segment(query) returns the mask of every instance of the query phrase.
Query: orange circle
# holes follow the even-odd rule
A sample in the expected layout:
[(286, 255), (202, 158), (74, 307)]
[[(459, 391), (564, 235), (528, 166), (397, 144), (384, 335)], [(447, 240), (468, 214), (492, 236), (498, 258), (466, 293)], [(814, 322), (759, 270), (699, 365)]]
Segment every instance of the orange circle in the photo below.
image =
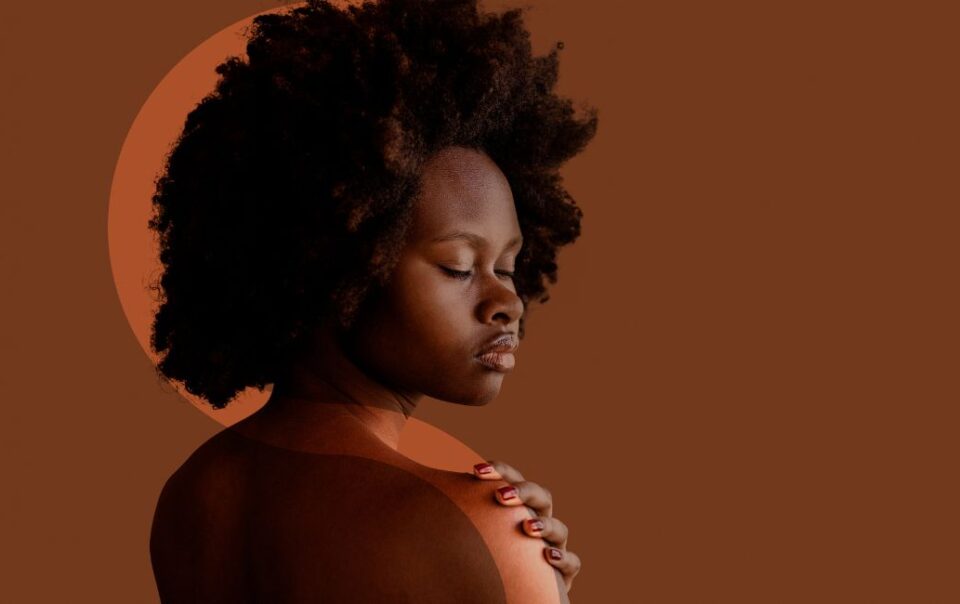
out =
[[(208, 38), (179, 61), (160, 81), (141, 108), (127, 134), (115, 167), (108, 208), (108, 243), (113, 279), (126, 317), (142, 348), (156, 367), (160, 357), (150, 348), (150, 329), (158, 304), (149, 286), (161, 273), (156, 236), (147, 226), (151, 214), (155, 180), (163, 170), (166, 156), (181, 133), (186, 115), (215, 87), (218, 77), (214, 68), (230, 55), (243, 56), (245, 51), (244, 31), (256, 15), (285, 10), (288, 6), (261, 12), (236, 22)], [(270, 389), (261, 392), (252, 387), (243, 391), (223, 410), (215, 410), (200, 398), (189, 393), (178, 383), (167, 381), (186, 399), (203, 412), (224, 425), (231, 425), (253, 413), (267, 401)]]
[[(127, 134), (114, 170), (108, 209), (108, 245), (113, 279), (125, 316), (142, 348), (155, 367), (160, 357), (150, 348), (150, 329), (158, 304), (149, 286), (161, 273), (156, 236), (147, 226), (152, 213), (152, 199), (156, 179), (163, 169), (166, 156), (179, 136), (186, 116), (217, 84), (215, 67), (229, 56), (244, 56), (246, 41), (244, 31), (257, 15), (288, 10), (301, 3), (262, 11), (232, 24), (201, 43), (176, 64), (157, 85), (139, 111)], [(445, 432), (414, 418), (408, 418), (399, 452), (425, 465), (455, 471), (468, 471), (472, 465), (483, 460), (479, 455)], [(227, 427), (245, 418), (264, 405), (272, 389), (269, 385), (263, 392), (250, 387), (242, 392), (224, 409), (216, 410), (202, 399), (189, 393), (178, 383), (165, 380), (185, 399), (205, 414)], [(339, 6), (359, 4), (361, 0), (339, 0)]]

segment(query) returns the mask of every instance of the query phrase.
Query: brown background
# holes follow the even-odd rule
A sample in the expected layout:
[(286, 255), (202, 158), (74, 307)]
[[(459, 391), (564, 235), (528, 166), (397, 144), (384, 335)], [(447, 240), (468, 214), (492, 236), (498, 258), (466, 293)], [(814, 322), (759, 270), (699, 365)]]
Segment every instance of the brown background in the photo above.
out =
[[(538, 50), (564, 40), (560, 91), (601, 108), (596, 141), (563, 172), (585, 215), (583, 238), (561, 255), (560, 280), (549, 303), (533, 311), (519, 363), (496, 402), (479, 410), (428, 402), (417, 415), (458, 437), (483, 455), (508, 461), (554, 492), (557, 515), (571, 527), (570, 546), (585, 562), (571, 595), (574, 602), (960, 602), (957, 471), (958, 397), (958, 111), (956, 14), (930, 3), (666, 3), (539, 1), (528, 18)], [(2, 329), (4, 570), (0, 598), (4, 602), (156, 602), (146, 543), (154, 504), (163, 480), (218, 426), (160, 383), (124, 319), (110, 276), (105, 212), (114, 164), (129, 125), (158, 80), (197, 43), (236, 20), (277, 4), (262, 0), (144, 3), (113, 1), (8, 4), (0, 20), (2, 63)]]

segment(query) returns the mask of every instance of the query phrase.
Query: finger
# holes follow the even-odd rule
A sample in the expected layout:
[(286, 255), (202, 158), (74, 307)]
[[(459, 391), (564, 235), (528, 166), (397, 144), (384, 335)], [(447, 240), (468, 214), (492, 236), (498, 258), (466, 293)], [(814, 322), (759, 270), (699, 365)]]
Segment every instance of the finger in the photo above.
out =
[(488, 461), (474, 466), (474, 475), (479, 478), (487, 480), (505, 480), (506, 482), (513, 483), (525, 480), (520, 472), (508, 464), (504, 462), (496, 460), (488, 460)]
[(487, 462), (474, 465), (473, 472), (474, 476), (483, 480), (501, 480), (502, 477), (493, 465)]
[(524, 520), (521, 524), (522, 531), (529, 536), (542, 538), (551, 545), (565, 550), (569, 533), (568, 528), (563, 522), (556, 518), (548, 517), (538, 517)]
[(537, 483), (530, 481), (521, 481), (510, 485), (516, 490), (515, 497), (511, 497), (508, 487), (498, 489), (498, 493), (503, 492), (503, 497), (498, 497), (498, 500), (505, 505), (514, 505), (525, 504), (533, 510), (534, 515), (548, 517), (552, 517), (552, 494), (545, 488)]
[(519, 491), (515, 485), (506, 485), (495, 490), (495, 499), (501, 504), (507, 506), (518, 506), (523, 505), (523, 501), (519, 495)]
[(572, 552), (550, 547), (544, 549), (544, 556), (550, 564), (560, 570), (569, 591), (573, 579), (581, 569), (581, 562), (578, 556)]

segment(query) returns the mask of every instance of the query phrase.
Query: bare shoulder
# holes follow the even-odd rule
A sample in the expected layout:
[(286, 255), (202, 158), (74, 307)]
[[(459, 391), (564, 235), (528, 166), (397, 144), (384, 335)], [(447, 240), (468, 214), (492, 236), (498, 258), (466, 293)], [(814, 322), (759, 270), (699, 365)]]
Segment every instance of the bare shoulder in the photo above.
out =
[(239, 453), (222, 433), (214, 436), (192, 453), (166, 481), (161, 490), (153, 517), (149, 542), (151, 562), (161, 602), (228, 601), (244, 601), (235, 597), (243, 592), (241, 560), (233, 553), (239, 544), (244, 511), (241, 506), (243, 487), (242, 466)]
[(479, 481), (469, 470), (473, 465), (485, 460), (466, 445), (445, 432), (427, 423), (409, 418), (400, 442), (400, 452), (413, 462), (413, 470), (435, 485), (463, 511), (480, 534), (502, 572), (509, 594), (523, 594), (510, 599), (533, 602), (567, 602), (563, 576), (545, 561), (542, 555), (547, 544), (544, 540), (528, 537), (520, 527), (520, 523), (535, 513), (524, 506), (506, 508), (495, 501), (494, 490), (508, 483), (501, 481)]
[(441, 492), (463, 512), (483, 541), (493, 560), (509, 601), (555, 604), (566, 600), (562, 577), (543, 557), (543, 548), (547, 545), (544, 540), (527, 536), (521, 528), (522, 521), (534, 515), (533, 511), (525, 506), (506, 507), (498, 503), (494, 494), (496, 489), (509, 484), (504, 481), (479, 480), (471, 473), (434, 470), (430, 480)]
[(154, 530), (167, 521), (174, 520), (181, 525), (190, 520), (200, 521), (202, 516), (216, 509), (219, 523), (227, 523), (234, 519), (238, 519), (242, 510), (238, 504), (242, 501), (245, 488), (245, 471), (247, 464), (242, 446), (225, 430), (213, 436), (194, 451), (165, 482), (160, 493), (154, 517)]
[(517, 584), (516, 573), (528, 562), (543, 562), (531, 550), (524, 555), (525, 536), (512, 532), (508, 518), (518, 510), (499, 509), (483, 496), (492, 493), (490, 483), (478, 484), (469, 475), (429, 470), (426, 475), (392, 458), (373, 459), (355, 455), (315, 454), (262, 445), (224, 432), (201, 445), (167, 481), (159, 498), (151, 534), (151, 558), (162, 602), (276, 602), (331, 601), (450, 602), (495, 604), (516, 601), (553, 604), (557, 599), (522, 597), (534, 591)]

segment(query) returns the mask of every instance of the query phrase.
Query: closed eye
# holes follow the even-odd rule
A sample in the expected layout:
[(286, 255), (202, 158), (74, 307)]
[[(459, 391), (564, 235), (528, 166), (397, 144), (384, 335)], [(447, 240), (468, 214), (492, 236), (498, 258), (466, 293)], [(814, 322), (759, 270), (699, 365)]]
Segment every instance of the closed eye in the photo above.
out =
[(443, 271), (450, 276), (462, 280), (466, 280), (472, 275), (472, 271), (461, 271), (453, 269), (448, 268), (444, 266), (439, 266)]
[[(457, 279), (464, 280), (468, 279), (473, 274), (472, 271), (460, 271), (443, 266), (439, 266), (443, 271), (450, 276)], [(506, 271), (494, 271), (498, 274), (511, 279), (515, 277), (515, 272)]]

